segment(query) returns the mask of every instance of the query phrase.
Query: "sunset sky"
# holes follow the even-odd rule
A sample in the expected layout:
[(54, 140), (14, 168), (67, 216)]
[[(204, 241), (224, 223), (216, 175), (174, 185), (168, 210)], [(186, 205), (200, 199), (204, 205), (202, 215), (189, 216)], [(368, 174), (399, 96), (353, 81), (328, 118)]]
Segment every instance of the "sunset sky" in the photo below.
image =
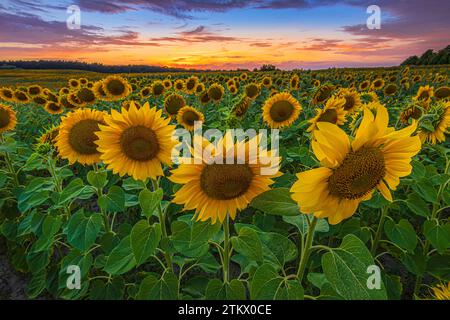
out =
[[(398, 64), (410, 55), (423, 53), (427, 48), (440, 49), (450, 44), (450, 0), (398, 0), (386, 1), (344, 0), (340, 1), (320, 0), (155, 0), (126, 0), (122, 1), (90, 0), (1, 0), (0, 5), (0, 60), (21, 59), (60, 59), (111, 64), (137, 64), (209, 69), (253, 68), (270, 62), (281, 69), (362, 66), (389, 66)], [(374, 3), (382, 9), (381, 30), (370, 30), (366, 27), (367, 7)], [(81, 30), (70, 30), (66, 27), (67, 9), (71, 5), (78, 5), (81, 11)]]

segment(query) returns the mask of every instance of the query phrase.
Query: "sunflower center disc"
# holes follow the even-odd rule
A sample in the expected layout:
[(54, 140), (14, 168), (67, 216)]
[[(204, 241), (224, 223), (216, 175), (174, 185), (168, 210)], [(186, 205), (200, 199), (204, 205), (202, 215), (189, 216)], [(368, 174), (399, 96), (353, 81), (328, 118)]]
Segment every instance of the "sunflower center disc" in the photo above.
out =
[(385, 164), (382, 152), (377, 148), (363, 148), (357, 151), (349, 153), (342, 163), (329, 178), (329, 191), (331, 195), (346, 199), (357, 199), (368, 194), (368, 192), (374, 189), (385, 175)]
[(3, 128), (7, 126), (10, 122), (10, 115), (8, 111), (4, 109), (0, 108), (0, 128)]
[(221, 99), (222, 95), (222, 93), (220, 89), (218, 88), (213, 88), (215, 87), (211, 88), (210, 89), (208, 92), (209, 97), (217, 101)]
[(289, 119), (293, 113), (294, 109), (294, 107), (290, 102), (286, 101), (279, 101), (274, 103), (270, 111), (270, 115), (273, 121), (277, 122), (281, 122), (285, 121)]
[(336, 109), (328, 109), (318, 118), (318, 122), (327, 122), (335, 124), (336, 123), (338, 118)]
[(353, 97), (354, 96), (345, 96), (346, 103), (344, 105), (344, 110), (347, 110), (345, 111), (352, 109), (355, 103), (355, 101)]
[(100, 122), (90, 119), (85, 119), (87, 120), (82, 120), (74, 125), (70, 131), (69, 136), (69, 142), (72, 147), (76, 152), (86, 155), (90, 155), (98, 153), (97, 146), (94, 141), (98, 140), (98, 138), (95, 133), (95, 132), (99, 131), (99, 126)]
[(142, 126), (136, 126), (127, 129), (122, 134), (120, 143), (123, 151), (128, 157), (134, 160), (139, 161), (147, 161), (153, 159), (157, 154), (159, 150), (159, 144), (155, 132), (149, 128)]
[(242, 164), (212, 164), (205, 167), (202, 172), (200, 180), (202, 190), (211, 198), (221, 200), (228, 200), (236, 198), (245, 193), (250, 187), (253, 176), (253, 174), (249, 166)]
[(107, 83), (107, 89), (111, 94), (116, 95), (121, 95), (125, 90), (125, 85), (119, 80), (112, 80)]
[(190, 111), (186, 111), (188, 112), (183, 113), (182, 120), (183, 118), (183, 122), (190, 126), (193, 126), (195, 121), (197, 121), (199, 120), (199, 116), (194, 112)]

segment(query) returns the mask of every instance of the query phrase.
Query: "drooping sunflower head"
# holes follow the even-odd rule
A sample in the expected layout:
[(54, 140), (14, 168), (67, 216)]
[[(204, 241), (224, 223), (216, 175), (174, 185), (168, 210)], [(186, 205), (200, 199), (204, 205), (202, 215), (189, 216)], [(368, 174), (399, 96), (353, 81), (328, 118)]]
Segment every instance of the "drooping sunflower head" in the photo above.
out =
[(14, 100), (19, 103), (27, 103), (31, 100), (30, 99), (26, 92), (21, 90), (15, 90), (14, 93)]
[(213, 100), (215, 102), (220, 102), (224, 94), (224, 89), (222, 85), (218, 83), (215, 83), (211, 85), (208, 90), (208, 94), (209, 98)]
[(58, 103), (63, 107), (66, 109), (71, 110), (77, 109), (78, 107), (78, 105), (71, 103), (68, 99), (68, 95), (63, 95), (59, 97)]
[(252, 99), (252, 100), (257, 98), (259, 96), (260, 92), (260, 88), (257, 84), (253, 83), (249, 83), (245, 88), (245, 93), (248, 98)]
[[(173, 202), (184, 206), (184, 210), (195, 210), (196, 220), (205, 221), (210, 219), (213, 224), (218, 221), (223, 222), (228, 214), (231, 219), (235, 219), (237, 212), (246, 208), (253, 198), (270, 189), (270, 185), (274, 183), (273, 178), (279, 176), (277, 163), (270, 172), (266, 172), (262, 169), (268, 166), (266, 160), (251, 154), (249, 145), (253, 143), (259, 144), (260, 140), (256, 137), (249, 141), (234, 143), (229, 135), (214, 145), (204, 140), (203, 147), (213, 150), (211, 156), (215, 159), (203, 157), (203, 152), (194, 154), (192, 163), (184, 163), (174, 170), (169, 178), (172, 182), (183, 185), (175, 194)], [(234, 159), (229, 155), (232, 151)], [(246, 150), (242, 154), (239, 150)]]
[(326, 84), (317, 89), (314, 95), (312, 100), (312, 104), (316, 105), (324, 103), (331, 97), (335, 89), (334, 85)]
[(101, 159), (113, 173), (117, 173), (121, 176), (127, 174), (131, 176), (136, 180), (140, 180), (144, 181), (148, 178), (156, 179), (159, 176), (163, 176), (162, 164), (170, 165), (171, 161), (172, 149), (177, 143), (172, 137), (175, 126), (169, 124), (170, 119), (164, 119), (161, 115), (162, 111), (155, 108), (150, 108), (148, 103), (145, 103), (143, 107), (137, 110), (133, 103), (128, 110), (122, 109), (120, 113), (113, 110), (111, 116), (106, 119), (107, 125), (100, 125), (100, 131), (96, 133), (99, 139), (96, 143), (101, 154)]
[(328, 218), (329, 224), (336, 224), (353, 215), (362, 201), (369, 200), (376, 189), (388, 200), (392, 202), (392, 196), (389, 189), (395, 190), (400, 182), (400, 178), (408, 175), (412, 172), (411, 158), (421, 150), (421, 143), (419, 137), (411, 136), (417, 128), (417, 123), (398, 131), (388, 126), (389, 118), (388, 112), (384, 106), (379, 105), (376, 111), (376, 117), (368, 108), (364, 108), (364, 116), (356, 132), (356, 136), (351, 140), (344, 131), (334, 124), (323, 122), (317, 124), (318, 129), (314, 133), (314, 139), (312, 145), (313, 152), (321, 163), (322, 167), (297, 174), (298, 180), (291, 189), (293, 199), (299, 204), (301, 212), (307, 214), (311, 213), (320, 218)]
[(0, 133), (13, 130), (17, 124), (17, 120), (15, 111), (10, 107), (5, 105), (0, 105)]
[(343, 88), (338, 92), (338, 96), (344, 98), (346, 102), (345, 101), (344, 110), (347, 112), (352, 113), (359, 109), (362, 106), (360, 94), (356, 91), (351, 89)]
[(383, 91), (386, 96), (392, 96), (396, 94), (398, 89), (397, 85), (393, 83), (391, 83), (385, 86)]
[(118, 76), (109, 76), (102, 81), (102, 87), (105, 94), (106, 94), (107, 100), (114, 101), (122, 99), (126, 97), (130, 94), (131, 88), (127, 80), (122, 77)]
[(68, 160), (70, 164), (77, 162), (84, 165), (91, 165), (100, 161), (100, 153), (95, 142), (98, 139), (95, 133), (100, 130), (99, 125), (105, 124), (105, 118), (107, 118), (104, 113), (93, 109), (83, 108), (70, 113), (63, 117), (59, 128), (59, 132), (56, 140), (56, 144), (60, 157)]
[(57, 127), (53, 126), (45, 130), (39, 138), (38, 141), (39, 144), (50, 144), (54, 146), (56, 142), (56, 139), (59, 133), (59, 127)]
[(445, 136), (450, 126), (450, 102), (443, 102), (439, 101), (431, 105), (431, 106), (427, 111), (427, 115), (419, 124), (420, 128), (418, 134), (422, 141), (423, 142), (427, 142), (433, 144), (447, 141)]
[(402, 110), (399, 116), (399, 120), (405, 125), (409, 124), (410, 123), (410, 119), (417, 120), (422, 116), (422, 108), (419, 107), (414, 104), (406, 107)]
[(45, 104), (44, 109), (50, 114), (59, 114), (63, 113), (64, 109), (63, 106), (56, 102), (50, 101), (49, 101)]
[(310, 125), (306, 132), (311, 132), (317, 128), (317, 122), (326, 122), (342, 126), (345, 122), (347, 112), (343, 109), (346, 102), (344, 98), (340, 97), (331, 97), (327, 102), (324, 108), (320, 110), (320, 108), (316, 109), (316, 116), (309, 121)]
[(190, 131), (194, 130), (195, 121), (196, 122), (204, 122), (205, 120), (204, 114), (194, 108), (189, 106), (183, 106), (179, 111), (177, 115), (177, 122), (181, 125), (186, 129)]
[(202, 92), (199, 96), (199, 99), (200, 103), (204, 105), (210, 102), (211, 100), (211, 99), (208, 94), (208, 91), (204, 90), (206, 91)]
[(438, 100), (445, 100), (450, 99), (450, 87), (448, 86), (442, 86), (440, 87), (434, 91), (434, 97)]
[(270, 98), (266, 101), (263, 107), (263, 118), (266, 123), (272, 128), (280, 128), (289, 126), (296, 121), (299, 116), (302, 109), (300, 103), (289, 93), (284, 92), (276, 94)]
[(419, 88), (417, 93), (415, 97), (413, 98), (416, 100), (423, 103), (427, 103), (431, 100), (434, 95), (434, 88), (429, 86), (430, 85), (425, 85), (427, 86), (422, 86)]
[(13, 90), (9, 88), (3, 87), (4, 88), (0, 88), (0, 98), (5, 101), (8, 102), (13, 102), (14, 100), (14, 94)]
[(292, 76), (289, 83), (290, 83), (290, 89), (293, 90), (298, 90), (300, 87), (300, 80), (299, 76), (295, 74), (295, 75)]
[(240, 118), (244, 117), (251, 105), (252, 100), (245, 95), (242, 95), (242, 96), (237, 102), (233, 108), (232, 112), (236, 117)]
[(433, 293), (435, 301), (436, 300), (450, 300), (450, 282), (447, 283), (449, 284), (439, 284), (432, 288)]
[(165, 110), (169, 116), (174, 117), (172, 116), (176, 116), (180, 109), (186, 106), (186, 102), (183, 96), (179, 94), (175, 93), (170, 93), (172, 94), (167, 95), (164, 102), (164, 106)]
[(154, 81), (151, 87), (151, 92), (155, 97), (159, 97), (160, 96), (164, 93), (165, 89), (165, 87), (162, 81), (158, 80)]
[(81, 100), (82, 104), (91, 105), (89, 104), (94, 104), (96, 101), (96, 97), (93, 90), (90, 89), (86, 87), (83, 87), (77, 91), (76, 94), (79, 100)]
[(195, 92), (195, 89), (199, 81), (199, 80), (196, 76), (192, 76), (188, 78), (185, 83), (185, 89), (186, 93), (191, 94)]

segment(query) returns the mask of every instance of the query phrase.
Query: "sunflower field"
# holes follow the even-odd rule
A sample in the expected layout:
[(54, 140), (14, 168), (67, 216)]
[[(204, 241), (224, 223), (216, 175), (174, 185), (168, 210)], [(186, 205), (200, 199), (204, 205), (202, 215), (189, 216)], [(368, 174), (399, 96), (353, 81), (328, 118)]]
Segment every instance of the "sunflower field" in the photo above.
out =
[[(5, 247), (10, 265), (27, 279), (26, 295), (30, 298), (57, 299), (221, 300), (303, 300), (338, 299), (351, 300), (450, 299), (450, 145), (448, 139), (450, 123), (450, 71), (448, 66), (365, 69), (330, 69), (318, 71), (228, 72), (133, 74), (95, 74), (61, 73), (56, 80), (37, 76), (30, 81), (11, 80), (16, 71), (0, 71), (0, 245)], [(260, 144), (259, 136), (241, 141), (226, 133), (228, 129), (279, 131), (278, 155), (272, 150), (276, 143), (272, 140), (267, 154), (279, 160), (279, 165), (268, 174), (262, 174), (267, 162), (244, 155), (232, 163), (212, 163), (196, 152), (192, 154), (193, 162), (174, 163), (173, 150), (180, 144), (173, 134), (182, 128), (192, 136), (198, 123), (206, 130), (217, 129), (225, 134), (219, 139), (233, 150), (250, 148), (250, 143)], [(214, 141), (203, 138), (200, 143), (205, 148), (212, 147), (215, 158), (225, 159), (227, 148), (214, 148)]]

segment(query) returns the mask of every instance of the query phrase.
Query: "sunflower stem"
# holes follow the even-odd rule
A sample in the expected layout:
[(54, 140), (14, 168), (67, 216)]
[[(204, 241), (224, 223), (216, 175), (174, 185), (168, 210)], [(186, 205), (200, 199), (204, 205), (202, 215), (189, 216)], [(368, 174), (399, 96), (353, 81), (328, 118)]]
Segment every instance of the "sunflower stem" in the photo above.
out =
[(302, 250), (301, 255), (300, 261), (297, 273), (297, 278), (301, 285), (305, 271), (307, 263), (309, 259), (310, 254), (313, 241), (315, 228), (318, 220), (315, 216), (309, 226), (307, 235), (305, 243)]
[[(9, 152), (5, 151), (4, 154), (5, 163), (6, 163), (8, 170), (10, 173), (13, 179), (14, 186), (17, 188), (20, 186), (17, 173), (14, 168), (13, 163), (10, 157)], [(3, 135), (1, 133), (0, 136), (0, 143), (4, 143)]]
[[(161, 203), (159, 203), (157, 207), (158, 212), (158, 216), (161, 227), (162, 234), (164, 239), (168, 239), (168, 235), (165, 221), (166, 219), (165, 214), (162, 209)], [(173, 271), (173, 267), (172, 258), (170, 254), (164, 251), (164, 255), (168, 266), (168, 268), (172, 273)], [(153, 191), (155, 191), (159, 189), (159, 181), (152, 179), (151, 182), (152, 180)]]
[(230, 254), (230, 241), (229, 220), (229, 215), (227, 214), (223, 225), (224, 237), (223, 268), (223, 279), (224, 283), (229, 283), (229, 274)]
[[(109, 218), (107, 214), (101, 206), (100, 207), (100, 212), (103, 218), (106, 231), (108, 232), (112, 232), (112, 226), (109, 221)], [(96, 191), (98, 199), (100, 199), (103, 195), (103, 188), (101, 187), (97, 188), (96, 186)], [(99, 173), (99, 168), (97, 164), (95, 163), (94, 162), (93, 167), (95, 173)]]
[(384, 225), (385, 220), (388, 212), (388, 206), (384, 206), (381, 211), (380, 221), (379, 222), (374, 239), (372, 244), (371, 253), (373, 255), (375, 255), (381, 236)]

